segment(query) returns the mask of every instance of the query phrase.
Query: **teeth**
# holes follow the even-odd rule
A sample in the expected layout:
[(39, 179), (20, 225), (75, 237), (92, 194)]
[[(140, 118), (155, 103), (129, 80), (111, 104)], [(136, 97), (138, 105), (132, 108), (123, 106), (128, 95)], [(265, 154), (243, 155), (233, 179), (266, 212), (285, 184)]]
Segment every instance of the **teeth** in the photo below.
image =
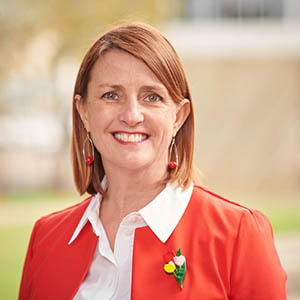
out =
[(118, 133), (113, 133), (114, 137), (121, 141), (128, 142), (140, 142), (146, 139), (147, 137), (147, 135), (143, 134), (136, 134)]

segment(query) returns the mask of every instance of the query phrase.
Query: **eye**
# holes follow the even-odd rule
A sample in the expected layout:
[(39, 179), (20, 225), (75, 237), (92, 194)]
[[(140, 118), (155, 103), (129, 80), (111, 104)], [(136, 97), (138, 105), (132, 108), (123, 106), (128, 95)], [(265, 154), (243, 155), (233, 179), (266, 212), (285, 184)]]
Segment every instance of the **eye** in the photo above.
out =
[(145, 101), (155, 103), (153, 102), (158, 102), (162, 100), (162, 97), (158, 96), (160, 95), (154, 94), (150, 94), (152, 95), (148, 95), (145, 99)]
[(108, 92), (104, 94), (103, 94), (101, 98), (104, 98), (110, 100), (116, 100), (118, 99), (118, 95), (113, 92)]

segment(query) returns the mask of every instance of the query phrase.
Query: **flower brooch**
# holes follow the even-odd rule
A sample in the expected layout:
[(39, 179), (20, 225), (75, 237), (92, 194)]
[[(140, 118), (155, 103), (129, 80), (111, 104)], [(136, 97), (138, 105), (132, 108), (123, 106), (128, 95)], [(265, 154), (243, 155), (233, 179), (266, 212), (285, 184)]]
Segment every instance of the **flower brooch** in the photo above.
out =
[(163, 256), (165, 263), (164, 267), (164, 271), (169, 274), (173, 274), (181, 289), (183, 288), (183, 282), (185, 278), (186, 272), (186, 263), (185, 256), (181, 255), (181, 249), (179, 248), (175, 255), (173, 251), (169, 252), (168, 252)]

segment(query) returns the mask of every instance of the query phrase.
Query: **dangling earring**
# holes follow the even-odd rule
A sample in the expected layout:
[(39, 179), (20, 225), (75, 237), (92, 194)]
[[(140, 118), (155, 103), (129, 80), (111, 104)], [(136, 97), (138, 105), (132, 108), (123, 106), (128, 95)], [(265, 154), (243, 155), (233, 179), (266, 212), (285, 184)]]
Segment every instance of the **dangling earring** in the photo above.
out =
[[(94, 159), (94, 147), (93, 142), (90, 136), (90, 134), (88, 131), (87, 136), (83, 143), (83, 158), (86, 164), (89, 165), (93, 163)], [(92, 150), (92, 156), (86, 156), (85, 153), (85, 145), (87, 141), (89, 142)]]
[(173, 160), (170, 161), (168, 166), (170, 167), (168, 168), (174, 169), (178, 167), (178, 155), (177, 148), (175, 142), (175, 137), (173, 137), (172, 140), (170, 147), (169, 154), (170, 159), (171, 159), (173, 148), (175, 152), (175, 159), (176, 159), (175, 161)]

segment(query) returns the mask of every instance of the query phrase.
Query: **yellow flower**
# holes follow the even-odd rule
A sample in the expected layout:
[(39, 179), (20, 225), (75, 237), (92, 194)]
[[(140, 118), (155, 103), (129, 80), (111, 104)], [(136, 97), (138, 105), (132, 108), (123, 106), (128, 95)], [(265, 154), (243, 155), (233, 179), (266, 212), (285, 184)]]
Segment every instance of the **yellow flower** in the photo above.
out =
[(171, 261), (169, 263), (164, 265), (164, 268), (165, 272), (169, 273), (170, 274), (171, 274), (175, 271), (176, 267), (174, 263)]

